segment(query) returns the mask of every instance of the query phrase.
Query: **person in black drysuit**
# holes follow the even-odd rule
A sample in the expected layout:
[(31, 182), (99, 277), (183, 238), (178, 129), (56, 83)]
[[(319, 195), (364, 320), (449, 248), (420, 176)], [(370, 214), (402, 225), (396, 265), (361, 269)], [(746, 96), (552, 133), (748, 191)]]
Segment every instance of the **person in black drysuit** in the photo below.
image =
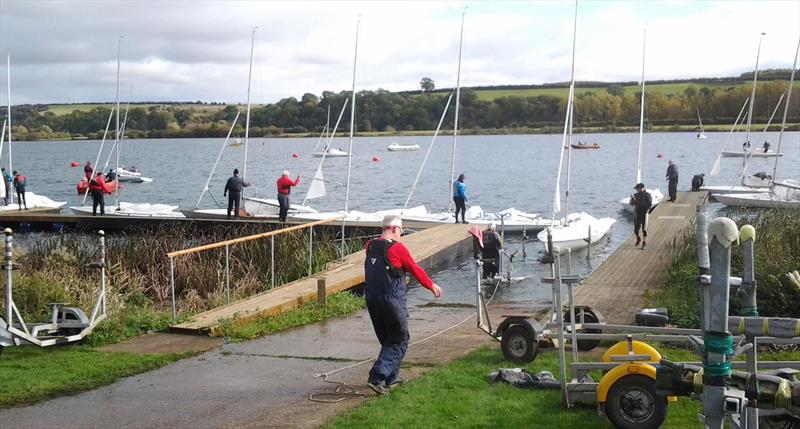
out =
[(669, 201), (673, 203), (676, 199), (677, 195), (678, 171), (678, 169), (673, 160), (669, 160), (668, 164), (668, 168), (666, 173), (666, 177), (668, 182), (668, 187)]
[(251, 185), (239, 177), (239, 169), (233, 169), (233, 176), (227, 180), (223, 196), (228, 196), (227, 218), (230, 219), (232, 210), (234, 217), (238, 217), (239, 213), (241, 194), (244, 187), (248, 187)]
[[(652, 197), (650, 193), (645, 190), (645, 185), (642, 183), (638, 183), (634, 188), (637, 192), (631, 195), (630, 204), (634, 206), (634, 233), (636, 237), (636, 246), (638, 246), (641, 241), (641, 249), (646, 250), (646, 239), (648, 235), (646, 229), (646, 225), (649, 212), (652, 206)], [(641, 228), (643, 239), (640, 237), (639, 232)]]
[(763, 153), (767, 153), (769, 152), (770, 144), (769, 142), (765, 140), (762, 147), (763, 149)]
[(489, 278), (493, 278), (499, 273), (500, 252), (502, 249), (502, 242), (500, 237), (496, 230), (496, 224), (491, 223), (485, 231), (482, 231), (483, 248), (481, 250), (481, 254), (483, 262), (483, 273), (482, 277), (485, 279)]
[(700, 191), (700, 188), (703, 186), (704, 182), (704, 174), (702, 173), (700, 174), (694, 175), (692, 179), (692, 191)]

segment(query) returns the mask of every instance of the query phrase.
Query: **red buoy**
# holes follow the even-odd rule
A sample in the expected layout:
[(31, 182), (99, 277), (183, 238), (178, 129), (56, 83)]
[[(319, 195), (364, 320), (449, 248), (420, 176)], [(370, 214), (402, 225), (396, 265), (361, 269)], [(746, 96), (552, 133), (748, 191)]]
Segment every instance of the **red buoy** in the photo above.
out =
[(379, 162), (380, 160), (381, 159), (377, 156), (373, 156), (372, 159), (373, 162)]
[(301, 156), (297, 153), (292, 153), (292, 157), (294, 158), (298, 158)]
[(70, 163), (70, 166), (74, 168), (79, 166), (79, 163), (74, 161)]

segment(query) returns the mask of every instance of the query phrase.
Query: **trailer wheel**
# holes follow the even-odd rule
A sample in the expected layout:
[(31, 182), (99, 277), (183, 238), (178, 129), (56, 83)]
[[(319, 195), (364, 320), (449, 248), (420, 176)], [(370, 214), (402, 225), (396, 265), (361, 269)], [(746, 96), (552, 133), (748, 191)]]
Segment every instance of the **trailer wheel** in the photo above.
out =
[(528, 363), (533, 361), (538, 353), (539, 344), (535, 337), (535, 333), (530, 325), (515, 324), (507, 328), (502, 334), (501, 347), (504, 357), (508, 360), (513, 362)]
[[(592, 308), (576, 308), (576, 324), (582, 320), (586, 323), (601, 323), (602, 316), (598, 316)], [(579, 351), (589, 351), (599, 346), (602, 341), (599, 339), (577, 339), (577, 347)], [(601, 329), (578, 329), (576, 333), (602, 333)], [(570, 324), (571, 320), (569, 312), (565, 310), (564, 317), (564, 321), (566, 324)]]
[(606, 414), (614, 427), (620, 429), (657, 429), (663, 424), (667, 415), (667, 398), (656, 394), (655, 381), (647, 376), (639, 375), (629, 375), (620, 379), (612, 385), (608, 393), (605, 405)]
[(759, 427), (767, 429), (800, 429), (800, 420), (788, 415), (777, 415), (773, 416), (759, 416)]

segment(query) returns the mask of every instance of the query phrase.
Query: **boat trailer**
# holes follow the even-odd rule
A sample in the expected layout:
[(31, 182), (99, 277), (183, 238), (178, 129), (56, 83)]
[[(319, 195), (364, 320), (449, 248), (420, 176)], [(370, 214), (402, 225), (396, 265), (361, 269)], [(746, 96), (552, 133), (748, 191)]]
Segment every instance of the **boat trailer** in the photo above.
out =
[(16, 346), (30, 344), (43, 347), (80, 341), (90, 334), (98, 324), (106, 318), (106, 292), (105, 288), (106, 278), (105, 235), (103, 230), (98, 231), (100, 260), (87, 264), (86, 268), (96, 269), (100, 270), (100, 286), (90, 318), (78, 307), (66, 307), (67, 303), (50, 303), (51, 315), (49, 321), (45, 323), (29, 323), (25, 322), (13, 300), (13, 270), (18, 268), (19, 264), (13, 260), (13, 231), (8, 227), (5, 231), (5, 258), (1, 268), (5, 271), (5, 293), (4, 298), (5, 317), (0, 319), (0, 355), (5, 347)]

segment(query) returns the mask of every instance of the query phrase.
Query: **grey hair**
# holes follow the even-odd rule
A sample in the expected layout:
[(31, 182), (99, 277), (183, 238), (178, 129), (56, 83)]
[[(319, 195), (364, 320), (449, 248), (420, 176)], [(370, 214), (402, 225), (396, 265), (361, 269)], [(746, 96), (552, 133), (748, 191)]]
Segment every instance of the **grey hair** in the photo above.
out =
[(395, 214), (389, 214), (384, 217), (382, 223), (382, 227), (384, 228), (396, 226), (402, 228), (402, 220), (400, 216)]

